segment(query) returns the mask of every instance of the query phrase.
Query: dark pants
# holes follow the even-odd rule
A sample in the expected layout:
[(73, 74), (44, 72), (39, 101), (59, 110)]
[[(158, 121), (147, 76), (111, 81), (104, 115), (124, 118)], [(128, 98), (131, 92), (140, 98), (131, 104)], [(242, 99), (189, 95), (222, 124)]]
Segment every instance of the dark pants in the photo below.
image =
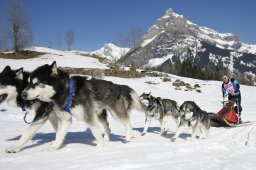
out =
[[(229, 100), (234, 101), (236, 104), (235, 109), (237, 113), (238, 111), (238, 116), (241, 117), (241, 113), (242, 109), (241, 104), (241, 93), (239, 92), (240, 93), (236, 96), (233, 96), (229, 95)], [(239, 108), (239, 112), (237, 108), (237, 106)]]

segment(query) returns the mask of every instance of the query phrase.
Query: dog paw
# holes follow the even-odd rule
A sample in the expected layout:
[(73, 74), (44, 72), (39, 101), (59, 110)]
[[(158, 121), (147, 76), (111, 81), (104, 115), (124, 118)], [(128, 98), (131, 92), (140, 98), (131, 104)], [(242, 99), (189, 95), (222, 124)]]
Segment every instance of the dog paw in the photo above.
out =
[(56, 151), (60, 148), (57, 147), (49, 146), (45, 148), (44, 147), (43, 151), (48, 151), (49, 152)]
[(20, 151), (22, 149), (20, 147), (12, 146), (11, 146), (5, 149), (6, 154), (7, 153), (16, 153)]
[(126, 142), (131, 142), (132, 141), (132, 137), (126, 137)]
[(129, 142), (132, 140), (133, 136), (133, 135), (129, 133), (129, 134), (126, 135), (126, 141)]
[(99, 149), (104, 147), (104, 143), (102, 142), (103, 143), (98, 143), (96, 146), (96, 148), (100, 148)]
[(107, 144), (110, 140), (109, 136), (104, 136), (104, 142), (107, 142)]
[(178, 138), (173, 138), (175, 137), (171, 138), (171, 142), (175, 142), (177, 139)]
[(163, 136), (167, 134), (167, 131), (161, 131), (161, 135), (163, 135)]
[(43, 149), (43, 151), (50, 151), (48, 152), (57, 151), (60, 147), (60, 146), (56, 144), (54, 142), (50, 144), (50, 145)]
[(146, 132), (142, 132), (141, 135), (141, 136), (145, 136), (146, 134)]

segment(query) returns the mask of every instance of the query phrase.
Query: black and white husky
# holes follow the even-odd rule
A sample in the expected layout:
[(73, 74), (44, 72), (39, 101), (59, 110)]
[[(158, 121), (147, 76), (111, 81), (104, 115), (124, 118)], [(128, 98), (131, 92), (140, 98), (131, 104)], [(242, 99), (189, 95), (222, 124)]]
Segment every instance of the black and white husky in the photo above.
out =
[(201, 138), (205, 137), (206, 139), (208, 136), (209, 130), (210, 128), (211, 120), (206, 111), (201, 110), (199, 106), (195, 103), (192, 101), (185, 101), (180, 107), (180, 114), (181, 120), (180, 124), (176, 133), (172, 139), (172, 141), (175, 141), (177, 139), (184, 128), (184, 127), (191, 126), (192, 128), (192, 133), (191, 138), (192, 142), (198, 135)]
[(109, 81), (93, 79), (87, 80), (81, 76), (70, 76), (68, 73), (57, 67), (56, 62), (54, 62), (50, 65), (43, 65), (32, 72), (30, 78), (28, 87), (23, 91), (22, 95), (25, 100), (29, 100), (38, 99), (45, 102), (53, 102), (54, 104), (53, 110), (57, 117), (58, 123), (58, 128), (55, 141), (50, 145), (49, 150), (56, 150), (60, 148), (71, 124), (73, 116), (82, 121), (86, 122), (91, 130), (97, 142), (97, 146), (99, 147), (103, 146), (103, 137), (98, 122), (102, 123), (105, 129), (105, 135), (109, 136), (110, 131), (107, 122), (107, 121), (97, 119), (104, 109), (105, 110), (109, 111), (112, 115), (123, 123), (126, 128), (126, 140), (129, 141), (132, 137), (132, 130), (129, 115), (132, 109), (145, 112), (146, 108), (141, 102), (139, 97), (134, 90), (127, 86), (115, 84)]
[(150, 114), (150, 116), (146, 117), (146, 122), (142, 135), (145, 135), (147, 132), (149, 125), (150, 127), (151, 119), (154, 118), (158, 120), (159, 120), (161, 132), (161, 134), (165, 134), (167, 130), (165, 126), (166, 124), (166, 123), (170, 117), (174, 119), (178, 125), (180, 120), (179, 115), (179, 109), (176, 101), (168, 99), (163, 99), (159, 97), (156, 98), (149, 93), (148, 94), (144, 93), (140, 96), (141, 101), (142, 100), (146, 100), (148, 101), (148, 105), (147, 108)]
[[(47, 102), (43, 102), (38, 100), (29, 101), (23, 100), (21, 94), (22, 92), (28, 84), (28, 81), (29, 73), (23, 71), (23, 68), (17, 70), (13, 70), (9, 67), (11, 66), (6, 66), (2, 72), (0, 74), (0, 103), (6, 102), (9, 105), (15, 107), (27, 108), (29, 109), (34, 108), (35, 110), (36, 116), (35, 114), (35, 119), (40, 118), (42, 118), (42, 119), (34, 124), (31, 124), (29, 127), (15, 145), (11, 146), (6, 149), (6, 152), (10, 153), (14, 153), (19, 152), (22, 148), (34, 135), (47, 120), (49, 119), (55, 130), (57, 129), (57, 120), (55, 116), (48, 111), (44, 110), (48, 107), (49, 104)], [(45, 116), (43, 117), (43, 113)]]

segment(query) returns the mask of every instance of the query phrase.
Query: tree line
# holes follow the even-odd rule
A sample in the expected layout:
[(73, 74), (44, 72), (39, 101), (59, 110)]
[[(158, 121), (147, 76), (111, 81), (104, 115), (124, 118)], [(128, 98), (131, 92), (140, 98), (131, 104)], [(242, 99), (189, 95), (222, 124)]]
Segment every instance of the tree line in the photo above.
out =
[(223, 74), (227, 74), (236, 79), (242, 84), (249, 85), (254, 85), (255, 80), (254, 77), (244, 73), (242, 73), (236, 70), (235, 71), (231, 73), (229, 69), (228, 68), (213, 66), (215, 65), (207, 65), (207, 66), (203, 68), (197, 65), (195, 65), (189, 60), (185, 60), (182, 62), (179, 60), (173, 64), (170, 62), (166, 63), (168, 64), (163, 64), (163, 66), (156, 68), (154, 68), (158, 71), (164, 72), (184, 77), (186, 77), (204, 80), (222, 80), (222, 78)]

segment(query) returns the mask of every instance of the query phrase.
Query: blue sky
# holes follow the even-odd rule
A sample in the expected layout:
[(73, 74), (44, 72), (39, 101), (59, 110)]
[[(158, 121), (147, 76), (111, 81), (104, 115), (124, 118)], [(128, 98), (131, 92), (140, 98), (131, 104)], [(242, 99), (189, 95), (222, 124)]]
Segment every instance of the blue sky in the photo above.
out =
[[(159, 17), (163, 16), (168, 8), (172, 8), (176, 13), (184, 15), (188, 19), (197, 24), (209, 27), (219, 32), (230, 32), (239, 36), (242, 41), (251, 44), (256, 44), (256, 24), (255, 20), (256, 12), (255, 8), (256, 4), (256, 0), (20, 0), (27, 11), (30, 18), (34, 35), (34, 45), (39, 46), (50, 46), (54, 48), (59, 48), (66, 49), (66, 44), (64, 38), (65, 32), (69, 29), (73, 30), (75, 34), (75, 42), (72, 49), (90, 51), (98, 49), (108, 42), (115, 42), (117, 32), (123, 32), (131, 25), (135, 25), (139, 27), (145, 32)], [(2, 12), (7, 0), (0, 0), (0, 7)]]

